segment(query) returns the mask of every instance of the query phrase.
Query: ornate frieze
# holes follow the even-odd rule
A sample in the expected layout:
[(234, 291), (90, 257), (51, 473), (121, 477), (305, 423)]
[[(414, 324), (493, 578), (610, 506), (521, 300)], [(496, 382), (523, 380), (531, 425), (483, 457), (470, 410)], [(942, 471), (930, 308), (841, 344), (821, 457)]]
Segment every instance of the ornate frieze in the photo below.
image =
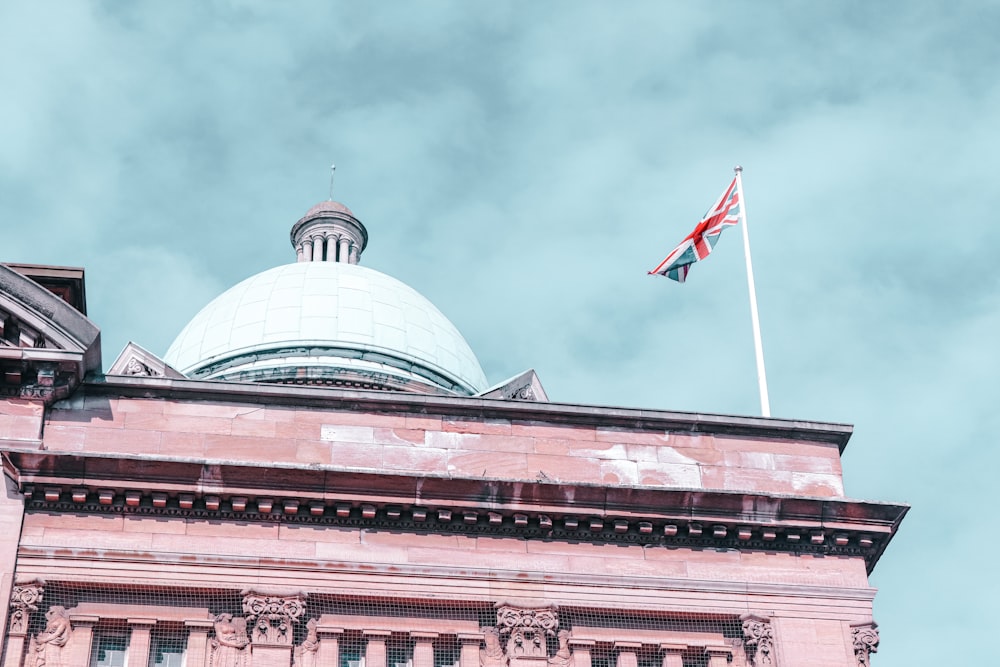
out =
[(805, 529), (784, 523), (780, 526), (748, 525), (740, 518), (729, 524), (713, 524), (710, 531), (700, 523), (686, 518), (666, 519), (662, 517), (596, 518), (590, 513), (566, 513), (559, 519), (545, 513), (524, 510), (497, 511), (495, 506), (477, 508), (436, 504), (437, 509), (393, 504), (377, 505), (370, 502), (307, 498), (282, 498), (279, 503), (273, 496), (253, 498), (241, 495), (182, 493), (170, 495), (161, 491), (130, 489), (120, 492), (100, 487), (85, 488), (76, 484), (35, 486), (28, 483), (22, 487), (26, 497), (27, 510), (115, 513), (222, 520), (301, 523), (422, 532), (440, 532), (552, 539), (567, 539), (601, 543), (617, 543), (700, 548), (757, 549), (865, 557), (871, 564), (886, 544), (886, 538), (862, 531), (832, 531), (829, 539), (818, 541), (797, 539)]
[(37, 604), (42, 599), (44, 588), (41, 582), (36, 582), (16, 584), (13, 588), (10, 600), (10, 609), (8, 633), (12, 635), (26, 635), (29, 626), (31, 612), (37, 611)]
[(749, 662), (751, 667), (771, 667), (776, 664), (774, 656), (774, 643), (773, 626), (768, 618), (751, 615), (745, 615), (741, 617), (742, 623), (743, 641)]
[(243, 610), (249, 622), (254, 624), (251, 633), (251, 641), (255, 644), (292, 645), (294, 626), (305, 611), (305, 594), (300, 594), (286, 597), (265, 595), (249, 591), (244, 593)]
[(853, 647), (858, 667), (870, 667), (870, 654), (876, 652), (879, 644), (879, 635), (876, 622), (852, 625), (852, 631)]

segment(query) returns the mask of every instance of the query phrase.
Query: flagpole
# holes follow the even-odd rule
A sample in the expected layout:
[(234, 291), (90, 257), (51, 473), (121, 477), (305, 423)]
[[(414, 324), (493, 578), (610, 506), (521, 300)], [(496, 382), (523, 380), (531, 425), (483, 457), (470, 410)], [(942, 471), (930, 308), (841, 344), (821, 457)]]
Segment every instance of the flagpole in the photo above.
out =
[(740, 198), (740, 212), (743, 222), (743, 236), (745, 257), (753, 333), (754, 337), (756, 364), (758, 379), (762, 416), (770, 418), (770, 410), (759, 321), (755, 286), (750, 249), (746, 201), (742, 183), (742, 167), (737, 165), (734, 169), (736, 175), (737, 185)]

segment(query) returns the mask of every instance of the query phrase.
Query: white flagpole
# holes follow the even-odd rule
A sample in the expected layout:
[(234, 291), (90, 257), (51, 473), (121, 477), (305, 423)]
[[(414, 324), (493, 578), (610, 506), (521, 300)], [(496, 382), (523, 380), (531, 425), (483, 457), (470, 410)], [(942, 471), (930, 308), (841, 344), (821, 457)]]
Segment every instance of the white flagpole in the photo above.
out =
[(754, 342), (762, 416), (770, 418), (770, 411), (759, 321), (755, 288), (750, 249), (746, 201), (742, 183), (742, 166), (735, 166), (735, 171), (740, 201), (740, 208), (743, 225), (743, 236), (747, 276)]

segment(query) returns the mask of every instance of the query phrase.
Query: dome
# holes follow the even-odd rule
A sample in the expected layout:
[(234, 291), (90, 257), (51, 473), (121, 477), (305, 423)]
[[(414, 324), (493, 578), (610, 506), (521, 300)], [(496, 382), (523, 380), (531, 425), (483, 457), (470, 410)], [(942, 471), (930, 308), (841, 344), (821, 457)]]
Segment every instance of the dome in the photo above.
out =
[(179, 334), (163, 359), (189, 377), (244, 381), (342, 385), (369, 388), (470, 395), (487, 389), (487, 380), (476, 357), (458, 330), (435, 306), (412, 288), (389, 276), (354, 263), (308, 261), (276, 267), (253, 276), (232, 287), (203, 308)]
[(332, 200), (326, 200), (312, 207), (303, 215), (302, 220), (321, 216), (325, 214), (344, 214), (352, 217), (356, 217), (347, 206), (339, 202)]

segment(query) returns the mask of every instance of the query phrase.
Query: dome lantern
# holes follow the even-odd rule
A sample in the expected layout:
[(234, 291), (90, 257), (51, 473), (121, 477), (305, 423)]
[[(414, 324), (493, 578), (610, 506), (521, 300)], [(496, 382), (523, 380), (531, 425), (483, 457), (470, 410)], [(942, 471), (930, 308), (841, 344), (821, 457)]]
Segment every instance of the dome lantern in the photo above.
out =
[(367, 230), (346, 206), (331, 199), (316, 205), (293, 225), (290, 237), (299, 261), (257, 273), (231, 288), (203, 308), (177, 336), (163, 360), (189, 378), (223, 381), (318, 385), (445, 395), (476, 395), (489, 387), (481, 366), (460, 332), (431, 302), (410, 287), (389, 276), (357, 264), (368, 240)]
[(315, 205), (300, 219), (293, 225), (290, 235), (292, 245), (295, 249), (298, 262), (331, 262), (355, 264), (359, 263), (360, 256), (367, 244), (368, 235), (365, 227), (345, 205), (332, 200), (328, 200)]

